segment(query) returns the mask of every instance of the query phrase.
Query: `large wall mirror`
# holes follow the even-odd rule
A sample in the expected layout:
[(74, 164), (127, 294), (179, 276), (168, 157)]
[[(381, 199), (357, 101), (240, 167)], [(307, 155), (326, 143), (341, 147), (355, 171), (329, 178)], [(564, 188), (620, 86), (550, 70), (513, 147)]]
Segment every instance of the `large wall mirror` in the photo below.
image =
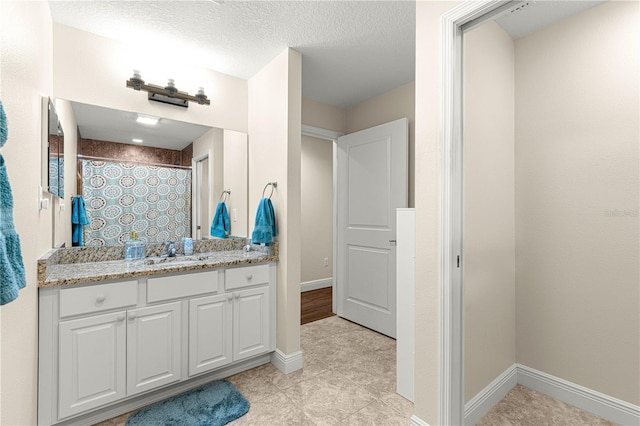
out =
[[(225, 191), (226, 170), (243, 172), (243, 188), (238, 188), (231, 196), (236, 210), (247, 211), (246, 190), (246, 157), (237, 164), (228, 164), (232, 161), (224, 156), (225, 130), (216, 128), (71, 101), (71, 105), (78, 128), (77, 159), (77, 180), (73, 185), (73, 199), (82, 194), (85, 210), (89, 223), (83, 230), (83, 246), (120, 245), (130, 238), (132, 230), (145, 242), (179, 241), (181, 237), (210, 238), (209, 230), (220, 192)], [(235, 222), (234, 236), (247, 236), (247, 222)], [(204, 156), (207, 164), (201, 163)]]
[(47, 150), (48, 154), (47, 167), (47, 171), (48, 181), (47, 179), (48, 192), (54, 196), (64, 199), (64, 133), (59, 119), (51, 99), (48, 100), (48, 127)]

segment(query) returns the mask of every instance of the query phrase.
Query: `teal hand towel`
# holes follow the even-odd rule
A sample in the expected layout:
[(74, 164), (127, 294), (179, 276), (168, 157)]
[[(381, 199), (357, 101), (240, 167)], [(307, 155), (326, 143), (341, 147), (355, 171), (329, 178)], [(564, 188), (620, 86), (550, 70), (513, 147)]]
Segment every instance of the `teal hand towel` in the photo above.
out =
[(269, 244), (273, 242), (273, 238), (277, 235), (277, 229), (274, 209), (270, 199), (264, 198), (260, 201), (256, 215), (254, 230), (252, 234), (252, 243), (258, 244), (262, 243)]
[(225, 238), (229, 235), (230, 229), (230, 222), (228, 213), (226, 203), (222, 201), (218, 203), (216, 210), (210, 229), (210, 235), (216, 237), (221, 238)]
[(6, 304), (14, 300), (18, 297), (18, 291), (26, 286), (26, 282), (25, 273), (21, 250), (19, 237), (15, 230), (13, 219), (13, 199), (5, 163), (1, 154), (0, 156), (0, 305)]
[(90, 222), (86, 214), (85, 204), (82, 196), (77, 196), (72, 199), (72, 212), (71, 216), (72, 230), (72, 246), (83, 246), (83, 226), (89, 224)]

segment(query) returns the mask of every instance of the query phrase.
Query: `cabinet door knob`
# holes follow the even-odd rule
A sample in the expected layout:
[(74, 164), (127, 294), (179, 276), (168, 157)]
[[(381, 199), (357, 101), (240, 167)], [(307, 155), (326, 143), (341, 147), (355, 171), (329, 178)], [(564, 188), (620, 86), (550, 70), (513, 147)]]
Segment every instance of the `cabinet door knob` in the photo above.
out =
[(249, 274), (246, 276), (247, 280), (248, 281), (252, 280), (253, 276), (252, 274)]
[(118, 322), (120, 322), (124, 321), (125, 317), (124, 313), (123, 315), (121, 315), (116, 318)]
[(234, 298), (237, 299), (239, 298), (239, 292), (238, 294), (237, 292), (233, 294)]
[(99, 294), (96, 298), (96, 303), (101, 303), (105, 301), (106, 300), (106, 296), (103, 294)]
[(227, 300), (230, 301), (233, 299), (233, 295), (232, 294), (228, 294), (227, 296)]
[(137, 316), (138, 315), (134, 312), (130, 312), (128, 315), (129, 320), (134, 320)]

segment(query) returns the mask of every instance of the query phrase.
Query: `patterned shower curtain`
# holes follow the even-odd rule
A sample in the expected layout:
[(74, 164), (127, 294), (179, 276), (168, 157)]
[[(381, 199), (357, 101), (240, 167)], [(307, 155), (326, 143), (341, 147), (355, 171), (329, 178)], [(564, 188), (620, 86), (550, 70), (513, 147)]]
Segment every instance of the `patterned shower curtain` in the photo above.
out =
[(128, 240), (131, 231), (138, 231), (141, 240), (151, 243), (167, 241), (176, 241), (191, 235), (191, 171), (177, 168), (128, 163), (82, 160), (82, 184), (87, 216), (91, 224), (84, 227), (84, 240), (86, 246), (101, 246), (122, 245)]

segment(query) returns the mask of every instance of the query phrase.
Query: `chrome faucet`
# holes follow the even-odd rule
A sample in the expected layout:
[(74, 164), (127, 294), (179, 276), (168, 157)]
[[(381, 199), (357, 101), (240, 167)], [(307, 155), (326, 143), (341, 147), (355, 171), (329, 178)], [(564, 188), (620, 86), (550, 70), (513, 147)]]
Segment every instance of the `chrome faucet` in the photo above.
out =
[(168, 246), (166, 251), (163, 255), (163, 256), (170, 257), (175, 257), (176, 255), (175, 243), (171, 241), (167, 241), (163, 242), (163, 250), (166, 243)]

